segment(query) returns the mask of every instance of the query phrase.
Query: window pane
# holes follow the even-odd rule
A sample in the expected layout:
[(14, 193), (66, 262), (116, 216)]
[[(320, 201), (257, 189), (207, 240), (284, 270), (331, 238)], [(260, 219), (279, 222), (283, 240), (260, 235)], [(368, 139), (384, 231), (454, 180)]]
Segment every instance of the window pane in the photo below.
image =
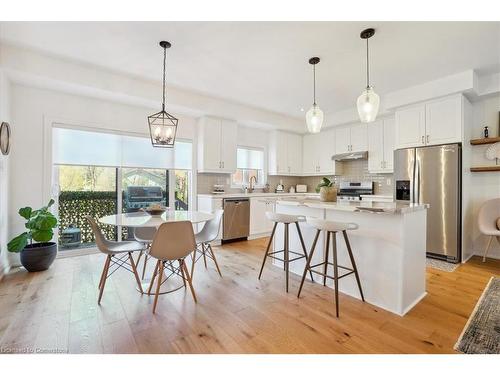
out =
[[(60, 192), (58, 197), (59, 235), (60, 249), (64, 251), (81, 247), (94, 246), (94, 236), (85, 216), (88, 215), (96, 219), (108, 215), (117, 214), (116, 168), (107, 167), (85, 166), (72, 166), (62, 165), (57, 167), (59, 176), (59, 188)], [(110, 239), (116, 239), (116, 227), (101, 225), (101, 229), (106, 237)]]
[(240, 147), (237, 150), (237, 171), (232, 176), (232, 185), (244, 185), (248, 186), (250, 182), (250, 178), (254, 175), (257, 179), (255, 185), (264, 185), (264, 151), (260, 149), (256, 149)]
[(175, 210), (189, 210), (189, 201), (190, 179), (191, 174), (190, 171), (184, 170), (175, 170)]

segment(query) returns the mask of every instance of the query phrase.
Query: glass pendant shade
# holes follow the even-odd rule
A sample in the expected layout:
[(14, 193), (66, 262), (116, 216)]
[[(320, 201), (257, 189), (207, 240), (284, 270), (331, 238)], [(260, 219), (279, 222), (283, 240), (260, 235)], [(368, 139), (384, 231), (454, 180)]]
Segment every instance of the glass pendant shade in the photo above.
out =
[(363, 92), (357, 99), (357, 106), (359, 117), (362, 122), (367, 123), (375, 121), (379, 110), (380, 99), (378, 93), (377, 95), (371, 87), (367, 87)]
[(308, 111), (306, 114), (306, 120), (308, 131), (311, 133), (319, 133), (321, 130), (322, 125), (324, 116), (322, 111), (317, 104), (313, 104), (313, 105)]

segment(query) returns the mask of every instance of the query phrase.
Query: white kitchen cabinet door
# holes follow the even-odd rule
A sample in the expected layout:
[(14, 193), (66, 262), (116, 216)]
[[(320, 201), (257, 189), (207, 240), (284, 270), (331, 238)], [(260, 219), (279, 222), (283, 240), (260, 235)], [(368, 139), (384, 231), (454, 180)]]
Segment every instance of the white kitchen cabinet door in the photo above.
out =
[(369, 124), (368, 131), (368, 171), (371, 173), (378, 173), (383, 171), (384, 167), (384, 120), (379, 120)]
[(341, 163), (332, 161), (332, 156), (336, 153), (335, 146), (335, 130), (328, 130), (319, 134), (319, 141), (316, 146), (318, 153), (319, 166), (318, 171), (320, 175), (334, 175), (339, 173), (340, 169)]
[(198, 124), (198, 165), (197, 167), (200, 172), (219, 172), (221, 167), (221, 125), (220, 120), (206, 117), (201, 119)]
[(339, 154), (346, 153), (350, 151), (351, 133), (350, 127), (340, 127), (335, 129), (335, 150), (336, 154)]
[(443, 144), (448, 143), (461, 142), (462, 138), (462, 100), (461, 96), (453, 96), (434, 101), (426, 104), (425, 120), (426, 122), (426, 145), (432, 145)]
[(270, 233), (272, 229), (273, 224), (266, 216), (266, 212), (273, 210), (273, 204), (266, 201), (262, 198), (254, 197), (256, 198), (250, 198), (250, 236), (256, 236)]
[(287, 146), (287, 133), (282, 132), (278, 131), (273, 131), (275, 132), (271, 132), (269, 141), (268, 162), (268, 173), (271, 175), (288, 175)]
[(298, 175), (302, 174), (302, 136), (300, 135), (287, 133), (287, 154), (288, 174), (294, 175)]
[(221, 147), (220, 155), (221, 167), (221, 173), (235, 173), (237, 166), (237, 126), (236, 122), (232, 121), (225, 120), (221, 120), (221, 139), (220, 143)]
[(303, 155), (302, 159), (303, 173), (308, 175), (312, 175), (318, 173), (318, 168), (320, 161), (320, 151), (319, 142), (320, 138), (317, 133), (303, 136)]
[(393, 164), (394, 156), (395, 142), (394, 144), (395, 136), (395, 122), (392, 118), (390, 119), (385, 119), (383, 122), (383, 135), (384, 147), (383, 151), (384, 169), (384, 173), (393, 173), (394, 167), (394, 162)]
[(351, 144), (350, 152), (363, 152), (368, 150), (368, 131), (367, 124), (357, 124), (350, 127), (350, 146)]
[(417, 147), (425, 145), (425, 105), (421, 105), (397, 110), (395, 114), (395, 125), (396, 129), (395, 133), (396, 137), (395, 143), (397, 149), (412, 147)]

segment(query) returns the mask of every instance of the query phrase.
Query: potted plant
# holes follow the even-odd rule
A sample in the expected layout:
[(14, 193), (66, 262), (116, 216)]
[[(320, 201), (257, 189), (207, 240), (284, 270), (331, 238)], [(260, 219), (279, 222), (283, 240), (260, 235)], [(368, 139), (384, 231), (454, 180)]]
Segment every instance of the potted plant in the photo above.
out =
[(321, 194), (320, 195), (320, 199), (321, 201), (330, 202), (335, 202), (337, 198), (337, 189), (333, 186), (333, 182), (329, 179), (325, 177), (323, 177), (323, 178), (316, 188), (316, 192)]
[(33, 210), (30, 206), (19, 209), (19, 215), (26, 220), (25, 226), (27, 230), (11, 240), (8, 244), (8, 251), (13, 252), (20, 253), (20, 260), (22, 265), (30, 272), (42, 271), (48, 269), (53, 262), (57, 254), (57, 246), (55, 242), (49, 242), (52, 238), (54, 233), (53, 230), (58, 224), (57, 218), (48, 209), (55, 203), (52, 198), (47, 205), (37, 210)]

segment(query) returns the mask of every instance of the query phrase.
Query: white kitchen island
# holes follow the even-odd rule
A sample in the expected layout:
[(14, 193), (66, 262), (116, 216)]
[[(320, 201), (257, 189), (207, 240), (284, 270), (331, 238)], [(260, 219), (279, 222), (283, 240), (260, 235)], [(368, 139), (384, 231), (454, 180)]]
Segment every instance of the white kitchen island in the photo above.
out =
[[(322, 202), (316, 199), (284, 198), (275, 202), (275, 212), (313, 217), (342, 222), (352, 222), (359, 225), (359, 230), (347, 231), (359, 273), (366, 302), (399, 315), (404, 315), (425, 296), (426, 248), (426, 223), (427, 205), (414, 205), (390, 203), (334, 203)], [(354, 275), (339, 279), (339, 291), (361, 300)], [(338, 234), (337, 239), (339, 265), (351, 266), (346, 247), (342, 236)], [(300, 226), (309, 254), (316, 230), (303, 221)], [(314, 264), (322, 262), (324, 257), (325, 235), (321, 233), (312, 262)], [(290, 226), (290, 250), (300, 251), (300, 242), (295, 228)], [(283, 249), (283, 225), (278, 225), (275, 236), (274, 251)], [(290, 271), (302, 276), (306, 260), (301, 259), (290, 263)], [(310, 291), (310, 282), (305, 282), (301, 297), (305, 298)], [(377, 212), (358, 210), (358, 206), (381, 211)], [(322, 276), (315, 275), (315, 282), (322, 282)], [(282, 262), (274, 261), (274, 265), (282, 267)], [(333, 287), (333, 280), (327, 280), (327, 285)], [(329, 274), (333, 275), (333, 270), (329, 268)]]

